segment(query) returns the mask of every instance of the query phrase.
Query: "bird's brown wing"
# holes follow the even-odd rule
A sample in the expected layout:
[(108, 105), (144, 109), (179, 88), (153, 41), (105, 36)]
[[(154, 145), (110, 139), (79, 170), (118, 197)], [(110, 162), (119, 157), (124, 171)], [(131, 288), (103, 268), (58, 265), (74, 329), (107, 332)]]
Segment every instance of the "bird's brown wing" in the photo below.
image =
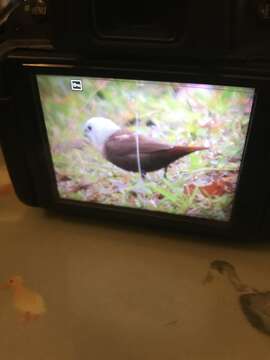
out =
[[(136, 135), (128, 130), (119, 130), (112, 135), (107, 141), (105, 147), (105, 153), (108, 154), (112, 153), (116, 156), (127, 156), (131, 155), (136, 154), (137, 150)], [(139, 145), (139, 149), (140, 153), (149, 154), (158, 151), (167, 150), (171, 148), (171, 146), (160, 142), (150, 138), (148, 138), (142, 135), (138, 135)]]

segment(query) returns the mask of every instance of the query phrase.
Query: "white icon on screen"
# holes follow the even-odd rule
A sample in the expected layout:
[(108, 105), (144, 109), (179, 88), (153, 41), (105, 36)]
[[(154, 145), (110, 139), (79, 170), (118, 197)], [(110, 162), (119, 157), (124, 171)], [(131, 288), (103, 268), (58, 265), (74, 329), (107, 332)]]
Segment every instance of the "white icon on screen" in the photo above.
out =
[(74, 91), (83, 91), (83, 89), (82, 80), (71, 80), (71, 89)]

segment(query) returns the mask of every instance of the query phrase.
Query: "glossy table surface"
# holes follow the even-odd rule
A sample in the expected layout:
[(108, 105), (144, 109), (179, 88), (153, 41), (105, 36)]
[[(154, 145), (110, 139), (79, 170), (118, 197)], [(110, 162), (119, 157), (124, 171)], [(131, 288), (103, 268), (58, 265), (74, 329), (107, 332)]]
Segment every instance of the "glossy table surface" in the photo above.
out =
[[(270, 336), (252, 326), (240, 307), (239, 299), (243, 291), (236, 289), (227, 273), (213, 272), (212, 282), (204, 282), (210, 263), (215, 260), (225, 260), (234, 266), (240, 279), (246, 286), (244, 290), (246, 294), (270, 290), (270, 246), (265, 239), (254, 239), (254, 244), (225, 243), (215, 239), (199, 239), (185, 235), (161, 234), (148, 229), (129, 228), (122, 224), (111, 225), (53, 215), (42, 210), (28, 207), (19, 202), (12, 189), (2, 159), (0, 163), (0, 282), (9, 286), (0, 290), (0, 346), (1, 360), (28, 360), (121, 359), (211, 360), (268, 359), (270, 355)], [(262, 316), (266, 326), (270, 316), (270, 300), (265, 297), (256, 302), (258, 317)]]

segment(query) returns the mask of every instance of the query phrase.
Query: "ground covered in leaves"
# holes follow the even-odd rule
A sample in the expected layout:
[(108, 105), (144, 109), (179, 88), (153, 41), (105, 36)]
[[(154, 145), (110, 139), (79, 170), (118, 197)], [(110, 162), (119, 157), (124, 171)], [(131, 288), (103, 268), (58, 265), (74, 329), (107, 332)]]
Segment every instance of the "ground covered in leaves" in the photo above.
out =
[[(70, 77), (54, 77), (41, 75), (38, 82), (43, 104), (43, 109), (56, 176), (59, 194), (62, 198), (120, 206), (137, 208), (225, 221), (230, 218), (248, 126), (253, 94), (252, 90), (241, 88), (176, 84), (155, 84), (150, 82), (106, 80), (99, 79), (91, 80), (83, 77), (83, 92), (70, 91)], [(173, 145), (205, 146), (210, 149), (191, 154), (171, 164), (165, 179), (163, 170), (147, 174), (146, 179), (142, 180), (139, 175), (120, 169), (103, 159), (102, 155), (87, 142), (83, 135), (83, 127), (87, 119), (94, 116), (105, 116), (121, 126)]]

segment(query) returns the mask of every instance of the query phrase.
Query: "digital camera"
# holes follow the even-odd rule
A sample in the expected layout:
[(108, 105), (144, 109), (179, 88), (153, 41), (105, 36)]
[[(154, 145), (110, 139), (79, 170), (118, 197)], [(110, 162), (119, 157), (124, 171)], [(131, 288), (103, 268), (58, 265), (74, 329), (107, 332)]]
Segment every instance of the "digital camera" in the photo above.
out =
[[(267, 58), (268, 10), (267, 1), (207, 2), (194, 1), (170, 1), (166, 8), (153, 2), (133, 5), (120, 1), (111, 5), (102, 0), (78, 3), (74, 1), (51, 3), (50, 13), (52, 49), (39, 51), (27, 49), (11, 51), (3, 61), (4, 95), (1, 102), (1, 143), (8, 168), (18, 197), (26, 204), (64, 212), (118, 221), (172, 228), (185, 231), (232, 236), (252, 237), (270, 233), (269, 195), (267, 170), (270, 154), (268, 143), (270, 108), (270, 69)], [(252, 24), (255, 28), (249, 40), (245, 29)]]

